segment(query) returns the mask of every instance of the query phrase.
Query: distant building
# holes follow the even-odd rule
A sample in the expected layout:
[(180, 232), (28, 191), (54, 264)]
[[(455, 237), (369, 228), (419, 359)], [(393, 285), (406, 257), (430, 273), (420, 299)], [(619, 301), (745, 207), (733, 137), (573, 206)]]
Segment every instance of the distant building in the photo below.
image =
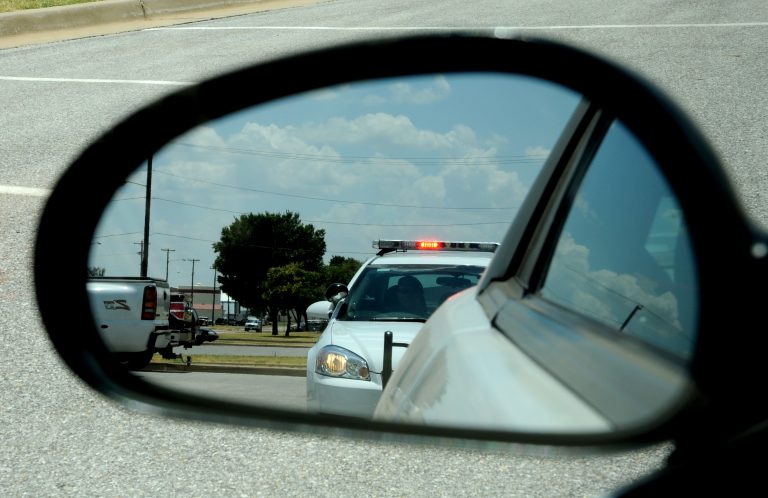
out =
[(203, 316), (208, 317), (211, 321), (224, 316), (223, 314), (220, 289), (209, 286), (194, 286), (194, 289), (190, 286), (179, 286), (171, 290), (184, 294), (186, 300), (197, 311), (199, 316)]
[(196, 286), (182, 285), (171, 289), (172, 292), (178, 292), (184, 294), (186, 302), (190, 303), (193, 308), (197, 311), (199, 316), (204, 316), (209, 318), (213, 323), (218, 318), (232, 319), (240, 322), (244, 322), (249, 310), (238, 303), (225, 294), (221, 293), (219, 287), (203, 286)]

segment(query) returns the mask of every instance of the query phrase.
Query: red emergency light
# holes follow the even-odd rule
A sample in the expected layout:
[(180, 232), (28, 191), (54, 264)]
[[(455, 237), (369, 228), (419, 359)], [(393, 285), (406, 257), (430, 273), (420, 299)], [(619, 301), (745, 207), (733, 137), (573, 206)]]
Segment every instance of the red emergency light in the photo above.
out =
[(433, 250), (442, 248), (445, 245), (441, 242), (435, 241), (417, 241), (417, 249), (428, 250), (432, 249)]

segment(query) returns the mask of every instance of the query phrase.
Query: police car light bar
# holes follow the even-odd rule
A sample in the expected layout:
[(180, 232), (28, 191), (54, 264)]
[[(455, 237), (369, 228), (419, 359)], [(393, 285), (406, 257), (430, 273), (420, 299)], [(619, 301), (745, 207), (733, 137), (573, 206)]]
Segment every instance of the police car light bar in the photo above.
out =
[(385, 251), (389, 251), (400, 250), (404, 251), (409, 250), (466, 251), (489, 252), (495, 252), (499, 245), (498, 243), (486, 242), (468, 242), (446, 241), (424, 240), (375, 240), (372, 247)]

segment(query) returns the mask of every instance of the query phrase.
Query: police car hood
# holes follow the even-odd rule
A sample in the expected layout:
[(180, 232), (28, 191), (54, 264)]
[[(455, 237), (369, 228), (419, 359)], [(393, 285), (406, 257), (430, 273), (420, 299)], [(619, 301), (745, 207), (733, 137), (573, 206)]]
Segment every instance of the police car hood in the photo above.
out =
[[(391, 331), (393, 335), (393, 343), (404, 343), (409, 344), (423, 326), (423, 322), (391, 321), (343, 321), (335, 320), (332, 326), (331, 334), (331, 343), (349, 350), (363, 357), (367, 362), (371, 372), (380, 373), (383, 367), (384, 335), (386, 331)], [(406, 351), (405, 347), (394, 346), (392, 352), (392, 369), (396, 369), (397, 363)]]

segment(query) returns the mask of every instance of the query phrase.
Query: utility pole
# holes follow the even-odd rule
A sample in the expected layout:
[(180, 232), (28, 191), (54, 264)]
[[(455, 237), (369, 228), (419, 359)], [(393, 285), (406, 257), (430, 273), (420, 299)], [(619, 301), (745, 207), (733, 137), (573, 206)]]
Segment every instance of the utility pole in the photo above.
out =
[(194, 303), (194, 274), (195, 262), (200, 261), (199, 259), (186, 259), (183, 261), (191, 261), (192, 263), (192, 269), (191, 286), (191, 290), (190, 305), (191, 307)]
[(147, 277), (148, 267), (149, 228), (150, 224), (151, 198), (152, 168), (152, 157), (150, 154), (148, 161), (146, 185), (145, 208), (144, 237), (144, 242), (142, 248), (141, 271), (141, 277)]
[(140, 257), (140, 276), (144, 277), (147, 276), (142, 274), (143, 260), (144, 248), (145, 244), (143, 240), (139, 242), (134, 242), (134, 245), (140, 245), (140, 250), (136, 253), (141, 256)]
[(216, 294), (216, 272), (217, 274), (215, 267), (211, 266), (213, 267), (210, 268), (214, 270), (214, 275), (212, 293), (212, 303), (211, 320), (211, 324), (215, 324)]
[(167, 252), (166, 253), (166, 269), (165, 280), (168, 281), (169, 265), (169, 253), (171, 252), (175, 252), (175, 250), (168, 248), (164, 248), (160, 250)]

